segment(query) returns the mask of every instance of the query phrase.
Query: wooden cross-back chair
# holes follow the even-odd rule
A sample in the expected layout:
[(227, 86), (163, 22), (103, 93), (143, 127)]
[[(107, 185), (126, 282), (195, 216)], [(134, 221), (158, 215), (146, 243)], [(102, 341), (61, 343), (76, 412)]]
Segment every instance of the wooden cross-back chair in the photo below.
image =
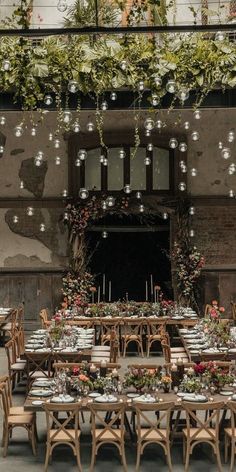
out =
[(27, 379), (27, 391), (29, 390), (32, 383), (35, 379), (40, 377), (43, 378), (48, 378), (52, 377), (53, 373), (51, 367), (51, 353), (49, 353), (25, 352), (26, 367)]
[(11, 414), (10, 405), (8, 394), (7, 383), (5, 382), (0, 384), (0, 394), (2, 402), (2, 407), (4, 416), (3, 423), (3, 437), (2, 441), (3, 449), (3, 457), (6, 457), (7, 453), (9, 440), (12, 434), (12, 430), (17, 427), (25, 428), (28, 433), (28, 437), (31, 443), (33, 454), (36, 455), (36, 418), (35, 414), (30, 413), (16, 414)]
[(12, 398), (11, 385), (9, 376), (5, 375), (6, 376), (0, 376), (0, 384), (4, 384), (5, 386), (7, 396), (9, 407), (9, 411), (10, 415), (26, 414), (23, 406), (13, 406)]
[[(212, 448), (217, 460), (217, 464), (220, 472), (222, 469), (219, 446), (219, 428), (220, 414), (221, 410), (224, 406), (224, 402), (198, 403), (182, 402), (182, 406), (186, 413), (186, 428), (183, 429), (183, 434), (184, 438), (183, 443), (183, 451), (185, 463), (185, 471), (188, 471), (190, 456), (195, 446), (200, 443), (208, 443)], [(205, 412), (205, 421), (203, 418), (202, 412)]]
[(10, 311), (10, 312), (6, 317), (6, 322), (1, 328), (2, 333), (3, 331), (3, 343), (5, 340), (6, 335), (11, 339), (14, 335), (17, 329), (17, 324), (18, 310), (16, 309), (14, 309)]
[(231, 426), (227, 428), (226, 427), (224, 431), (225, 433), (225, 462), (227, 462), (228, 458), (228, 452), (229, 446), (231, 449), (230, 470), (230, 472), (233, 472), (234, 468), (235, 457), (236, 451), (236, 402), (234, 401), (228, 401), (227, 405), (231, 412)]
[(17, 362), (17, 352), (16, 341), (14, 337), (8, 341), (5, 345), (5, 349), (7, 357), (8, 369), (8, 373), (10, 380), (12, 391), (16, 385), (17, 381), (21, 379), (22, 374), (24, 373), (26, 369), (26, 365), (25, 361), (23, 361)]
[(116, 339), (117, 344), (118, 358), (120, 355), (120, 348), (119, 343), (120, 335), (119, 330), (121, 322), (121, 320), (120, 319), (112, 320), (108, 320), (104, 318), (101, 321), (101, 343), (102, 345), (111, 344), (111, 340), (115, 341)]
[[(111, 444), (116, 446), (121, 457), (124, 470), (127, 471), (126, 459), (125, 455), (124, 434), (125, 429), (124, 424), (124, 420), (125, 408), (124, 403), (118, 402), (120, 403), (89, 404), (88, 406), (91, 413), (91, 422), (92, 444), (92, 452), (90, 470), (92, 472), (94, 468), (95, 458), (100, 447), (106, 443)], [(106, 415), (104, 419), (104, 411)]]
[[(81, 434), (79, 426), (79, 412), (81, 408), (78, 403), (60, 404), (45, 403), (43, 406), (46, 414), (47, 432), (47, 445), (45, 461), (45, 471), (47, 471), (49, 459), (52, 457), (52, 453), (55, 447), (64, 444), (70, 446), (77, 460), (77, 465), (80, 472), (82, 472), (82, 469), (80, 457), (80, 436)], [(66, 412), (66, 418), (60, 419), (59, 421), (58, 417), (60, 412)]]
[[(170, 450), (170, 416), (175, 404), (172, 402), (168, 402), (147, 404), (138, 402), (135, 402), (134, 406), (137, 419), (137, 425), (136, 429), (137, 435), (137, 448), (136, 471), (138, 471), (140, 463), (140, 460), (146, 446), (153, 443), (158, 444), (163, 448), (167, 459), (167, 462), (170, 472), (172, 468)], [(155, 419), (148, 416), (150, 412), (155, 412)]]
[(121, 336), (123, 344), (123, 357), (125, 357), (127, 348), (130, 343), (131, 342), (135, 342), (137, 346), (139, 355), (143, 356), (143, 321), (139, 319), (133, 320), (135, 319), (129, 320), (131, 319), (125, 319), (124, 322), (124, 331), (122, 335)]
[(42, 309), (39, 314), (39, 315), (41, 322), (41, 328), (43, 329), (47, 329), (49, 320), (48, 319), (48, 313), (47, 309)]
[(232, 318), (235, 324), (236, 320), (236, 303), (231, 301), (231, 308)]
[(163, 334), (165, 331), (165, 324), (159, 320), (153, 319), (148, 319), (147, 322), (147, 332), (146, 336), (147, 348), (147, 356), (148, 358), (150, 354), (150, 350), (154, 342), (161, 341)]

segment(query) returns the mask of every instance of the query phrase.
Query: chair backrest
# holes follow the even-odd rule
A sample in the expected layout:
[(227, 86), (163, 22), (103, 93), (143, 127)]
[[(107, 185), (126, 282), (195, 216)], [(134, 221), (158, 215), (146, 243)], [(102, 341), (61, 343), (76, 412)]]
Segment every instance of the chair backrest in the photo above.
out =
[(0, 376), (0, 384), (4, 384), (6, 390), (8, 402), (10, 408), (12, 405), (12, 399), (11, 388), (10, 377), (6, 375), (4, 376)]
[(47, 378), (52, 376), (51, 363), (51, 353), (43, 353), (32, 352), (30, 353), (26, 351), (24, 355), (26, 362), (27, 381), (28, 387), (34, 378), (34, 375), (36, 372), (43, 377)]
[(118, 333), (118, 329), (120, 324), (121, 324), (121, 320), (119, 319), (115, 319), (107, 320), (106, 318), (102, 318), (100, 328), (101, 326), (101, 336), (105, 336), (110, 335), (112, 330), (115, 330), (117, 334)]
[(24, 353), (25, 349), (24, 338), (24, 333), (23, 329), (20, 329), (20, 331), (16, 331), (16, 332), (13, 339), (15, 342), (15, 344), (16, 358), (20, 358), (20, 356)]
[(48, 313), (46, 309), (42, 309), (39, 314), (41, 321), (41, 326), (44, 330), (47, 326), (47, 324), (45, 324), (49, 321), (48, 318)]
[(124, 321), (124, 329), (125, 335), (131, 335), (142, 336), (143, 319), (129, 319), (125, 318)]
[[(190, 430), (192, 426), (192, 422), (194, 422), (196, 430), (195, 432), (191, 432), (191, 441), (199, 439), (199, 433), (201, 432), (206, 433), (210, 440), (218, 441), (219, 437), (219, 427), (220, 411), (224, 406), (224, 402), (197, 403), (186, 402), (182, 402), (182, 406), (186, 413), (187, 436), (190, 440)], [(214, 434), (211, 430), (212, 428), (211, 424), (213, 420), (214, 424)], [(203, 411), (209, 413), (204, 417), (202, 414)], [(200, 414), (197, 413), (200, 412)]]
[(169, 343), (168, 345), (165, 340), (162, 340), (161, 343), (161, 345), (163, 353), (164, 359), (165, 359), (165, 363), (170, 363), (171, 359), (171, 355)]
[[(134, 405), (137, 418), (137, 434), (139, 438), (141, 435), (141, 431), (145, 422), (145, 427), (147, 430), (144, 434), (142, 430), (142, 440), (148, 439), (151, 431), (158, 432), (158, 437), (162, 440), (168, 441), (169, 436), (170, 432), (170, 416), (175, 404), (174, 402), (153, 403), (149, 404), (147, 403), (135, 402)], [(149, 411), (150, 412), (156, 412), (160, 413), (153, 420), (153, 414), (151, 418), (147, 415)], [(165, 433), (161, 432), (161, 427), (165, 429)]]
[(8, 396), (7, 387), (6, 382), (4, 382), (0, 384), (0, 387), (1, 403), (4, 414), (5, 420), (6, 421), (9, 415), (10, 411), (10, 402)]
[[(46, 414), (47, 434), (48, 442), (56, 441), (58, 435), (58, 442), (62, 443), (66, 443), (67, 441), (72, 442), (78, 441), (79, 425), (79, 411), (82, 407), (77, 403), (58, 404), (48, 403), (42, 404)], [(58, 418), (60, 412), (66, 412), (66, 418)], [(65, 439), (61, 440), (60, 433), (62, 432)], [(73, 423), (74, 434), (72, 435), (70, 431), (72, 428)], [(53, 433), (51, 432), (53, 428)]]
[(15, 363), (16, 361), (16, 343), (14, 338), (11, 338), (5, 345), (5, 349), (7, 357), (8, 365), (8, 369), (10, 373), (11, 367), (11, 365)]
[[(101, 440), (106, 439), (106, 433), (109, 432), (109, 436), (110, 440), (119, 441), (119, 442), (124, 440), (124, 434), (125, 430), (124, 425), (124, 417), (125, 407), (124, 403), (118, 402), (116, 403), (108, 403), (98, 404), (94, 403), (88, 404), (89, 409), (91, 413), (92, 424), (92, 428), (91, 430), (93, 437), (97, 441)], [(95, 437), (95, 431), (97, 428), (97, 422), (102, 427), (100, 433), (96, 433)], [(103, 412), (113, 413), (112, 415), (108, 415), (105, 419)], [(119, 423), (119, 433), (118, 435), (117, 430), (113, 427)]]
[(163, 334), (165, 331), (165, 324), (163, 321), (149, 318), (147, 321), (147, 334), (148, 336), (163, 335)]
[(85, 328), (85, 329), (88, 328), (92, 328), (94, 324), (94, 323), (93, 319), (89, 319), (85, 320), (86, 319), (82, 320), (74, 320), (70, 321), (69, 319), (68, 324), (75, 325), (78, 327)]

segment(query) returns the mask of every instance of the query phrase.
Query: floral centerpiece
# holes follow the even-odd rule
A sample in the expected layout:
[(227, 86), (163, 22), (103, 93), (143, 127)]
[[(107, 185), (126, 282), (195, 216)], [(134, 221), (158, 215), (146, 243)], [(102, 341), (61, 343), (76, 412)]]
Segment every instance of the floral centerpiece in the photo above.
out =
[(49, 340), (50, 344), (54, 346), (59, 344), (60, 340), (62, 339), (64, 335), (65, 325), (65, 320), (60, 312), (57, 312), (51, 321), (51, 324), (48, 331)]
[[(233, 343), (230, 332), (230, 326), (224, 322), (214, 315), (214, 317), (206, 318), (200, 322), (200, 327), (204, 333), (207, 342), (210, 347), (230, 347)], [(215, 308), (214, 311), (215, 313)]]
[(162, 386), (165, 393), (169, 392), (171, 386), (172, 380), (172, 378), (171, 377), (167, 375), (163, 375), (160, 380), (161, 382), (161, 386)]
[(146, 388), (150, 388), (158, 382), (160, 378), (160, 370), (158, 369), (135, 368), (129, 368), (127, 372), (126, 372), (124, 376), (124, 380), (123, 384), (124, 388), (134, 387), (137, 391), (141, 391), (144, 387)]
[(217, 300), (213, 300), (211, 303), (211, 307), (209, 309), (208, 313), (209, 317), (213, 320), (219, 320), (221, 316), (225, 311), (225, 309), (223, 306), (219, 306), (219, 304)]
[(202, 387), (202, 383), (200, 378), (196, 376), (189, 376), (186, 374), (185, 374), (182, 381), (180, 385), (180, 390), (187, 393), (198, 393), (200, 392)]

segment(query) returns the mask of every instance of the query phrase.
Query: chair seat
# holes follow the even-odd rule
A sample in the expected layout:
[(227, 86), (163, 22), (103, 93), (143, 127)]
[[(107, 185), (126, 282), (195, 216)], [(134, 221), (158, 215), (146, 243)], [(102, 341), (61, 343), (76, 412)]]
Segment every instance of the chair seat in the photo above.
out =
[(227, 434), (230, 438), (234, 437), (235, 439), (236, 435), (236, 431), (235, 430), (233, 435), (233, 429), (231, 428), (225, 428), (224, 430), (226, 435)]
[(10, 415), (26, 415), (26, 413), (24, 409), (24, 407), (20, 406), (14, 406), (10, 407)]
[[(56, 429), (51, 429), (49, 433), (50, 438), (52, 442), (60, 442), (58, 441), (67, 442), (71, 442), (72, 440), (63, 430), (59, 431), (54, 437)], [(68, 433), (73, 437), (74, 441), (76, 437), (75, 434), (75, 430), (73, 429), (67, 429)], [(78, 436), (79, 438), (81, 433), (78, 429)]]
[(182, 346), (178, 347), (172, 347), (170, 348), (171, 352), (174, 352), (172, 353), (177, 352), (185, 352), (185, 351), (184, 347), (180, 347)]
[(15, 363), (11, 364), (11, 370), (16, 371), (24, 371), (25, 369), (25, 365), (26, 367), (25, 363), (23, 363), (17, 362), (19, 363)]
[[(216, 437), (215, 430), (212, 428), (208, 428), (208, 430), (212, 433), (210, 434), (205, 430), (199, 430), (199, 433), (194, 437), (194, 440), (213, 440), (212, 436), (213, 434), (214, 438)], [(189, 433), (190, 438), (193, 438), (193, 437), (196, 433), (197, 430), (198, 432), (198, 428), (190, 428)], [(183, 433), (187, 438), (188, 434), (188, 430), (187, 429), (183, 429)]]
[(101, 435), (99, 439), (99, 440), (103, 441), (107, 440), (107, 441), (111, 440), (115, 441), (119, 441), (121, 438), (121, 430), (117, 429), (114, 429), (114, 436), (111, 431), (105, 430), (104, 431), (104, 432), (101, 436), (102, 429), (95, 429), (94, 433), (96, 439)]
[(12, 327), (12, 324), (11, 323), (8, 323), (4, 324), (1, 328), (2, 331), (11, 331)]
[(12, 425), (15, 424), (19, 424), (17, 425), (24, 424), (29, 424), (33, 422), (34, 420), (34, 415), (30, 413), (24, 413), (26, 414), (12, 415), (8, 416), (8, 424)]
[(19, 363), (23, 365), (23, 364), (26, 365), (26, 361), (20, 358), (17, 358), (16, 361), (16, 363)]
[(140, 340), (141, 342), (141, 337), (140, 335), (130, 334), (128, 334), (124, 335), (126, 334), (122, 335), (122, 338), (127, 339), (125, 340), (129, 339), (136, 340)]
[[(154, 430), (150, 430), (150, 431), (147, 435), (147, 432), (148, 428), (141, 428), (140, 435), (142, 440), (144, 437), (144, 441), (162, 441), (164, 440), (161, 434), (167, 439), (166, 429), (161, 429), (158, 431)], [(160, 430), (160, 434), (159, 432)]]
[(146, 335), (146, 338), (149, 340), (161, 340), (161, 335), (157, 334), (155, 335)]

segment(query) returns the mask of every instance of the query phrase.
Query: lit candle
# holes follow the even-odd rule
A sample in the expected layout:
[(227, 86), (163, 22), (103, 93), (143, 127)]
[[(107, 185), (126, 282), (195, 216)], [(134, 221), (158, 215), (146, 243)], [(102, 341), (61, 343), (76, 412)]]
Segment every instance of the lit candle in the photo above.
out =
[(183, 360), (180, 356), (177, 360), (176, 364), (179, 365), (181, 365), (182, 367), (183, 363)]
[(106, 367), (107, 363), (108, 362), (104, 359), (102, 360), (100, 365), (102, 366), (100, 367)]
[(94, 292), (92, 292), (92, 302), (94, 305)]
[(100, 302), (100, 285), (98, 288), (98, 300), (97, 300), (99, 304)]
[(146, 301), (148, 301), (148, 281), (146, 281)]
[(117, 377), (118, 375), (118, 371), (115, 367), (112, 371), (112, 375), (113, 377)]
[(103, 274), (103, 292), (102, 292), (105, 299), (105, 285), (106, 283), (105, 278), (105, 274)]
[(111, 302), (111, 281), (109, 281), (109, 302)]
[(174, 362), (171, 366), (171, 371), (173, 372), (177, 372), (177, 366)]
[(97, 367), (92, 363), (90, 367), (90, 371), (91, 373), (95, 373), (97, 371)]

